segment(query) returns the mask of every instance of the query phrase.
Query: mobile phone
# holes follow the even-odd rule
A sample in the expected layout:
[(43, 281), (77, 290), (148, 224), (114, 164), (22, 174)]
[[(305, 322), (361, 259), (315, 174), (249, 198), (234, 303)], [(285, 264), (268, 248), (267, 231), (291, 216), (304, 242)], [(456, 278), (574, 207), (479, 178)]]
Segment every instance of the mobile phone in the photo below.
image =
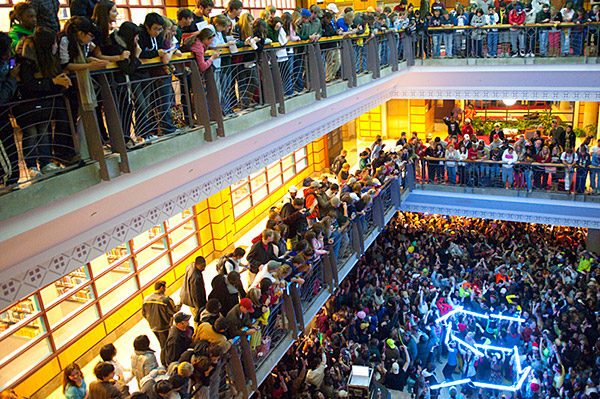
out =
[(9, 62), (10, 69), (11, 68), (13, 68), (15, 66), (16, 62), (15, 58), (11, 58)]
[(174, 46), (164, 51), (168, 53), (169, 52), (171, 52), (179, 48), (179, 44), (175, 44)]

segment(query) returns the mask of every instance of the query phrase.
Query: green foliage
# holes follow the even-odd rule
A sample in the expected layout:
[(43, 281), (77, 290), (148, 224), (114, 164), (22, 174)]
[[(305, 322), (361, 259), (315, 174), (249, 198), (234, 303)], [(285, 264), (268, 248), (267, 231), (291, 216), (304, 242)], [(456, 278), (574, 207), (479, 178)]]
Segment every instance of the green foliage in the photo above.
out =
[(591, 124), (586, 126), (585, 125), (585, 129), (586, 135), (591, 135), (595, 137), (597, 133), (598, 129), (598, 124)]
[(587, 135), (586, 131), (584, 129), (580, 128), (574, 128), (573, 131), (574, 132), (576, 137), (581, 138), (586, 137)]
[[(514, 128), (518, 129), (520, 133), (524, 133), (525, 130), (530, 127), (542, 125), (543, 127), (543, 134), (547, 136), (552, 128), (552, 121), (557, 118), (549, 113), (551, 112), (542, 112), (538, 113), (532, 113), (523, 118), (504, 120), (506, 121), (499, 121), (503, 128)], [(494, 123), (497, 121), (491, 120), (486, 121), (485, 123), (481, 117), (476, 117), (472, 122), (473, 129), (478, 135), (485, 134), (489, 134), (493, 129)], [(595, 134), (598, 125), (590, 125), (586, 127), (587, 134)]]

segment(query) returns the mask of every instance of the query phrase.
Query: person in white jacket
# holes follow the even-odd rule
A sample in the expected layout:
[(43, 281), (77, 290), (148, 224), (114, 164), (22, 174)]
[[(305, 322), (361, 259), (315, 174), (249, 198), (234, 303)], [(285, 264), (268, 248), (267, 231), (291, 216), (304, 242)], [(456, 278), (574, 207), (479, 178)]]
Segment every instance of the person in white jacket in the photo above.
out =
[(322, 361), (318, 364), (311, 364), (306, 376), (306, 382), (313, 386), (316, 390), (320, 389), (324, 379), (324, 371), (327, 364), (327, 359), (325, 354), (323, 351), (322, 356)]
[(509, 146), (504, 152), (502, 156), (502, 179), (504, 184), (506, 184), (508, 179), (508, 187), (512, 187), (514, 180), (514, 173), (513, 166), (517, 159), (517, 155), (514, 150), (513, 146)]

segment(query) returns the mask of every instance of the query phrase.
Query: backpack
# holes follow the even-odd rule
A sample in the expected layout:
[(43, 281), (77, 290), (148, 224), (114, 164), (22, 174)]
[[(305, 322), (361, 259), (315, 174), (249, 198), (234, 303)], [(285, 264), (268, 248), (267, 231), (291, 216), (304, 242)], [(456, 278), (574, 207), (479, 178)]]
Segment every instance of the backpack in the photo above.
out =
[(224, 255), (220, 257), (216, 266), (217, 273), (220, 274), (227, 275), (227, 270), (225, 266), (226, 262), (231, 260), (230, 259), (227, 255), (226, 255)]
[(344, 162), (345, 162), (341, 157), (337, 157), (339, 158), (336, 158), (332, 167), (332, 172), (337, 176), (341, 170)]

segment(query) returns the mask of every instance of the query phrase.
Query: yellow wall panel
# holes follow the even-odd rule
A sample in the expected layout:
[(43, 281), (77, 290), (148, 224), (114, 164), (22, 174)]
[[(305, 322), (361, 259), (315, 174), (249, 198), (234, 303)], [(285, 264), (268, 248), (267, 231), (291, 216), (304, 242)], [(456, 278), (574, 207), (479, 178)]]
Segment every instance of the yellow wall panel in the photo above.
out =
[(200, 245), (204, 245), (212, 240), (212, 235), (211, 226), (209, 225), (200, 229)]
[(227, 233), (228, 226), (227, 226), (223, 223), (219, 223), (217, 224), (213, 224), (212, 227), (212, 236), (213, 240), (215, 240), (223, 238)]
[(20, 384), (15, 387), (15, 392), (21, 397), (29, 397), (43, 386), (47, 382), (50, 377), (55, 376), (61, 373), (61, 368), (57, 357), (49, 361), (48, 363), (43, 366), (36, 372)]
[(207, 257), (214, 251), (214, 246), (212, 241), (209, 241), (209, 242), (202, 246), (202, 256)]
[(425, 116), (423, 115), (411, 115), (411, 125), (414, 124), (424, 124), (425, 122)]
[(207, 226), (210, 222), (210, 218), (208, 209), (205, 210), (198, 214), (198, 226), (201, 228)]
[(93, 347), (97, 343), (106, 336), (109, 331), (105, 331), (105, 325), (101, 323), (86, 334), (80, 339), (61, 352), (58, 356), (59, 365), (63, 368), (75, 361), (87, 351)]
[(107, 333), (111, 332), (124, 322), (141, 308), (143, 303), (143, 299), (142, 295), (137, 295), (130, 301), (111, 315), (107, 317), (104, 323)]
[(210, 218), (210, 219), (212, 223), (218, 222), (217, 223), (222, 221), (225, 218), (223, 210), (220, 206), (217, 208), (209, 208)]
[(206, 198), (205, 200), (203, 200), (197, 204), (196, 205), (198, 212), (198, 213), (202, 211), (207, 209), (208, 205)]
[(222, 205), (221, 192), (217, 192), (209, 197), (208, 200), (208, 207), (211, 208), (217, 208), (221, 206)]

